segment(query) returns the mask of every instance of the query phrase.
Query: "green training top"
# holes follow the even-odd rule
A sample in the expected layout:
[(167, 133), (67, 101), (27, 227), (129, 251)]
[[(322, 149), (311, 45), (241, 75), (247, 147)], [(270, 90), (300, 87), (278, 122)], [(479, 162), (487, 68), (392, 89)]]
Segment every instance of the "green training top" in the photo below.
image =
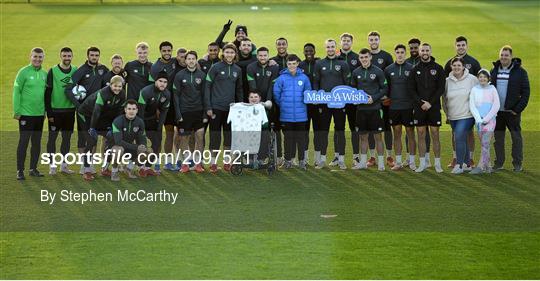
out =
[(13, 90), (13, 109), (15, 115), (34, 116), (44, 116), (45, 112), (45, 105), (44, 98), (47, 72), (41, 68), (36, 68), (30, 64), (20, 69), (15, 80)]

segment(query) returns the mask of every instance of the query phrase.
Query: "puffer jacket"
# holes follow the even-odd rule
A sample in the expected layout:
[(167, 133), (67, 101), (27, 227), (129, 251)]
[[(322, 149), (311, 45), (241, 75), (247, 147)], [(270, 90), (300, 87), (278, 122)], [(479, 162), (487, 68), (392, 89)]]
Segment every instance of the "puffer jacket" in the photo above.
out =
[(274, 99), (280, 108), (280, 121), (285, 122), (307, 122), (307, 108), (304, 102), (304, 91), (312, 89), (308, 76), (303, 73), (302, 69), (298, 68), (296, 74), (294, 76), (286, 69), (282, 70), (273, 87), (274, 93)]

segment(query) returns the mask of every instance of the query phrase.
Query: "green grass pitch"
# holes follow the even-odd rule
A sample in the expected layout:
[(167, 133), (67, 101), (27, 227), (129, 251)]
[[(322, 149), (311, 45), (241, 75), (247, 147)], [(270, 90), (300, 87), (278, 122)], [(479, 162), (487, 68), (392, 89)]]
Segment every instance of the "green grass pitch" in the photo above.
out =
[[(249, 9), (254, 4), (164, 5), (51, 5), (1, 4), (0, 110), (1, 143), (0, 148), (0, 279), (195, 279), (201, 278), (252, 279), (540, 279), (540, 171), (539, 113), (540, 38), (539, 3), (535, 1), (402, 1), (362, 2), (319, 2), (260, 5), (257, 11)], [(134, 47), (138, 41), (147, 41), (151, 46), (150, 58), (153, 62), (159, 55), (157, 48), (160, 41), (169, 40), (177, 47), (185, 47), (203, 52), (208, 42), (213, 41), (228, 18), (248, 26), (250, 38), (259, 46), (273, 47), (274, 38), (283, 36), (289, 39), (289, 52), (300, 54), (304, 42), (315, 42), (319, 56), (323, 56), (323, 41), (328, 37), (338, 38), (343, 31), (355, 34), (354, 50), (366, 46), (366, 33), (372, 29), (381, 32), (383, 49), (390, 50), (414, 36), (432, 44), (437, 62), (444, 63), (454, 52), (453, 39), (464, 34), (469, 40), (470, 53), (489, 69), (502, 45), (511, 44), (529, 74), (532, 89), (530, 103), (522, 117), (525, 142), (525, 173), (515, 174), (509, 170), (488, 176), (450, 175), (448, 170), (440, 176), (431, 170), (422, 174), (367, 171), (285, 171), (271, 177), (259, 172), (248, 172), (239, 178), (228, 174), (182, 175), (167, 173), (158, 178), (130, 181), (125, 178), (118, 185), (102, 178), (87, 184), (77, 175), (28, 179), (23, 183), (15, 181), (15, 155), (18, 125), (12, 118), (12, 84), (17, 70), (28, 62), (29, 50), (36, 45), (46, 49), (45, 67), (58, 63), (58, 50), (66, 44), (74, 49), (76, 66), (84, 62), (85, 50), (90, 44), (102, 48), (102, 62), (107, 63), (112, 53), (121, 53), (127, 61), (135, 58)], [(176, 205), (141, 203), (137, 204), (91, 203), (83, 205), (62, 203), (50, 206), (39, 202), (39, 189), (58, 191), (64, 188), (100, 191), (123, 189), (167, 190), (180, 193)], [(444, 126), (442, 159), (445, 164), (451, 157), (448, 126)], [(336, 214), (335, 218), (321, 218), (320, 214)]]

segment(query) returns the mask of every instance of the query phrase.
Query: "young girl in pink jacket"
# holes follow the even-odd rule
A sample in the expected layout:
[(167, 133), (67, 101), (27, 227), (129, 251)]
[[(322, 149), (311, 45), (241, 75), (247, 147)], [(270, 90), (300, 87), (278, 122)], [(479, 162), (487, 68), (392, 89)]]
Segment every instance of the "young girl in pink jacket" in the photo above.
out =
[(481, 160), (477, 167), (470, 172), (472, 174), (479, 174), (483, 172), (487, 173), (491, 173), (490, 158), (490, 144), (496, 124), (496, 115), (500, 106), (499, 97), (496, 89), (493, 85), (489, 84), (490, 78), (490, 74), (487, 70), (483, 69), (478, 72), (478, 79), (480, 84), (476, 85), (471, 91), (469, 99), (470, 109), (475, 121), (481, 144)]

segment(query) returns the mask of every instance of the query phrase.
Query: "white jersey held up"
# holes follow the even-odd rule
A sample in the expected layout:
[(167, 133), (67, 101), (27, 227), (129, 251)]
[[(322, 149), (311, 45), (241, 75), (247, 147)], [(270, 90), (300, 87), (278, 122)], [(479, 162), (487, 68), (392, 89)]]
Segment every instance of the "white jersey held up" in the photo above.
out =
[(231, 124), (232, 139), (231, 150), (234, 151), (248, 152), (250, 154), (255, 154), (259, 152), (262, 125), (268, 122), (265, 109), (263, 105), (259, 104), (236, 103), (231, 106), (229, 113), (227, 122)]

